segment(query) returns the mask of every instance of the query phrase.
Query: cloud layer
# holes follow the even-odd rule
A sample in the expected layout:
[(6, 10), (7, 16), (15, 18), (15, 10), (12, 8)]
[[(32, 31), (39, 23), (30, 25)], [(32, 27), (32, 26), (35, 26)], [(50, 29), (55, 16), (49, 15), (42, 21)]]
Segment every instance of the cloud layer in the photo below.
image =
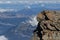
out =
[(0, 1), (0, 4), (19, 4), (17, 3), (24, 4), (32, 4), (43, 3), (60, 3), (60, 1), (58, 0), (59, 1), (55, 0), (19, 0), (21, 1), (17, 0), (19, 1)]
[(4, 9), (0, 8), (0, 12), (12, 11), (17, 11), (14, 9)]
[(0, 40), (8, 40), (3, 34), (1, 37), (0, 35)]
[(12, 26), (16, 26), (16, 25), (9, 23), (0, 22), (1, 25), (5, 25)]

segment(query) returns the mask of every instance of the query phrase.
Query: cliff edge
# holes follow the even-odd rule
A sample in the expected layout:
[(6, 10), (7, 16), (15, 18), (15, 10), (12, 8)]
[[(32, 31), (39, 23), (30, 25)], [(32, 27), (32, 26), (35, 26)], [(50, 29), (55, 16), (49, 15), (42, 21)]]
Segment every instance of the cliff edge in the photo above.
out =
[(58, 11), (44, 10), (46, 11), (43, 11), (37, 15), (37, 22), (38, 20), (37, 28), (34, 30), (33, 35), (34, 33), (32, 40), (60, 40), (60, 12)]

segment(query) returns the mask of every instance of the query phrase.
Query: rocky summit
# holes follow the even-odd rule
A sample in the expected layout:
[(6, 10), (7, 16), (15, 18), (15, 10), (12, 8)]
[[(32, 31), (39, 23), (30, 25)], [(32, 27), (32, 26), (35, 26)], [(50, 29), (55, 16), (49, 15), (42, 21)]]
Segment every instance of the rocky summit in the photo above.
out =
[(59, 11), (55, 11), (51, 10), (53, 11), (49, 10), (44, 10), (46, 11), (43, 11), (37, 15), (37, 20), (38, 22), (37, 27), (34, 31), (33, 34), (34, 34), (32, 38), (32, 40), (60, 40), (60, 12)]

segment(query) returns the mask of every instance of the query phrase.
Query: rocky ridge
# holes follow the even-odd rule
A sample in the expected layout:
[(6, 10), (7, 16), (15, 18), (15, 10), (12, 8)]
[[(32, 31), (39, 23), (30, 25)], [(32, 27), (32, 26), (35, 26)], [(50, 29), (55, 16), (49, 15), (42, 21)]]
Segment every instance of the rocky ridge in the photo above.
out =
[(60, 40), (60, 12), (58, 11), (44, 10), (46, 11), (43, 11), (37, 15), (37, 19), (38, 23), (37, 28), (34, 30), (33, 35), (34, 33), (32, 40)]

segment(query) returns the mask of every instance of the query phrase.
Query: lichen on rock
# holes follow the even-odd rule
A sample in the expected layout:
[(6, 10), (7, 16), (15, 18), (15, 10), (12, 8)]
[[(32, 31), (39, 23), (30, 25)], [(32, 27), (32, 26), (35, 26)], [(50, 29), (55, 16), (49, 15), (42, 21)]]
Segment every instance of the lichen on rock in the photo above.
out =
[[(60, 12), (58, 11), (44, 10), (46, 11), (43, 11), (37, 15), (37, 19), (38, 23), (36, 30), (35, 28), (33, 35), (34, 33), (33, 37), (33, 40), (38, 40), (36, 39), (41, 40), (60, 40)], [(36, 36), (35, 37), (35, 35), (36, 35)]]

